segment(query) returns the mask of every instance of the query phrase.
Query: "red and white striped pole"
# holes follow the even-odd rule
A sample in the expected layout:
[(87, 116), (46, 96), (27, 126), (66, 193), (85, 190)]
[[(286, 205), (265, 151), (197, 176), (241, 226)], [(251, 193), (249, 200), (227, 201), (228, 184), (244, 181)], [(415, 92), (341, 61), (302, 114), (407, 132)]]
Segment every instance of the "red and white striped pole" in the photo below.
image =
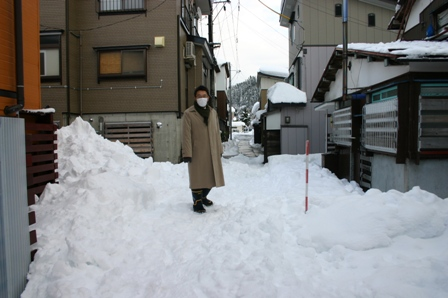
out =
[(308, 210), (308, 177), (309, 169), (308, 171), (309, 159), (309, 140), (307, 140), (306, 143), (306, 178), (305, 195), (305, 214)]

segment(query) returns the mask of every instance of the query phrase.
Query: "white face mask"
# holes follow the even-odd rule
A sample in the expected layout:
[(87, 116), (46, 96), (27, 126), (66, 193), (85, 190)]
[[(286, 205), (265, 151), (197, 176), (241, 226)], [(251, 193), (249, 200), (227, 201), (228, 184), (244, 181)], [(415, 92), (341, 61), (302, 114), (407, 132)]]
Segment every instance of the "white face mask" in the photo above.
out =
[(199, 98), (198, 97), (197, 102), (200, 107), (205, 107), (207, 104), (208, 100), (209, 99), (204, 97), (203, 98)]

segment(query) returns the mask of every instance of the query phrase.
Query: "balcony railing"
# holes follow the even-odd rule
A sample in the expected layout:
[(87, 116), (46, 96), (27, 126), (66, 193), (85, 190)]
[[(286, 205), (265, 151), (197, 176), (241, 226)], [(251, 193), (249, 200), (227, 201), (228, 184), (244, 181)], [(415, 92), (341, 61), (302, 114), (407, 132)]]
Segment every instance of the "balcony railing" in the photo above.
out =
[(146, 0), (97, 0), (97, 12), (102, 14), (115, 13), (143, 12), (146, 11)]

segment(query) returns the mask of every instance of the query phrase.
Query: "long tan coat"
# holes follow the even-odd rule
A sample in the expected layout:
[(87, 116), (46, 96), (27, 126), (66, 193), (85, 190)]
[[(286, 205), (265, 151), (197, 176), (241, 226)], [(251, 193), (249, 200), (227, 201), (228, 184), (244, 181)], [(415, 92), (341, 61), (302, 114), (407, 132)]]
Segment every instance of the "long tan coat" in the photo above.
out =
[(190, 185), (190, 189), (198, 189), (224, 186), (224, 177), (221, 159), (223, 151), (223, 147), (221, 142), (217, 112), (212, 108), (207, 106), (210, 110), (208, 122), (208, 127), (204, 122), (203, 118), (195, 109), (193, 105), (184, 112), (182, 123), (182, 153), (183, 157), (191, 157), (192, 161), (188, 165)]

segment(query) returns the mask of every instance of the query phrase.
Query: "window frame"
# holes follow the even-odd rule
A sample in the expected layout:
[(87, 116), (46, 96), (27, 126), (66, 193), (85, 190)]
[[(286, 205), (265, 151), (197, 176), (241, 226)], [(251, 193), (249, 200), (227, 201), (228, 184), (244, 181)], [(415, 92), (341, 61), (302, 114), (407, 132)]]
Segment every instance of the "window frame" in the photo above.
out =
[(336, 3), (334, 7), (335, 9), (335, 17), (342, 17), (342, 10), (343, 8), (341, 3)]
[[(448, 27), (448, 19), (446, 16), (446, 15), (448, 12), (448, 3), (446, 3), (444, 4), (433, 12), (432, 14), (432, 18), (434, 22), (436, 32), (439, 33), (441, 33), (444, 29)], [(439, 17), (441, 14), (445, 14), (443, 20), (446, 20), (446, 23), (441, 24), (439, 23), (440, 19)]]
[(368, 17), (368, 27), (376, 27), (376, 17), (375, 13), (369, 13), (367, 17)]
[(396, 85), (391, 87), (383, 89), (380, 90), (372, 93), (371, 96), (371, 102), (373, 103), (377, 102), (390, 100), (393, 99), (398, 98), (398, 86)]
[[(102, 80), (117, 79), (144, 79), (147, 83), (148, 61), (147, 55), (150, 45), (136, 45), (132, 46), (122, 46), (100, 47), (94, 47), (94, 49), (97, 53), (97, 80), (99, 84)], [(123, 53), (135, 51), (140, 51), (141, 49), (144, 68), (143, 66), (143, 73), (129, 73), (123, 72)], [(120, 65), (121, 73), (101, 73), (101, 62), (102, 60), (101, 55), (105, 53), (115, 53), (120, 53)]]
[[(41, 82), (62, 82), (62, 66), (61, 43), (61, 39), (63, 31), (49, 31), (47, 32), (40, 32), (40, 75)], [(49, 55), (47, 54), (51, 50), (57, 50), (57, 69), (58, 74), (54, 75), (46, 75), (47, 71), (48, 61), (51, 59), (47, 59)], [(42, 39), (46, 37), (57, 37), (57, 42), (53, 43), (43, 43)], [(44, 56), (44, 60), (42, 62), (42, 55)], [(44, 74), (42, 74), (42, 69), (44, 70)]]

